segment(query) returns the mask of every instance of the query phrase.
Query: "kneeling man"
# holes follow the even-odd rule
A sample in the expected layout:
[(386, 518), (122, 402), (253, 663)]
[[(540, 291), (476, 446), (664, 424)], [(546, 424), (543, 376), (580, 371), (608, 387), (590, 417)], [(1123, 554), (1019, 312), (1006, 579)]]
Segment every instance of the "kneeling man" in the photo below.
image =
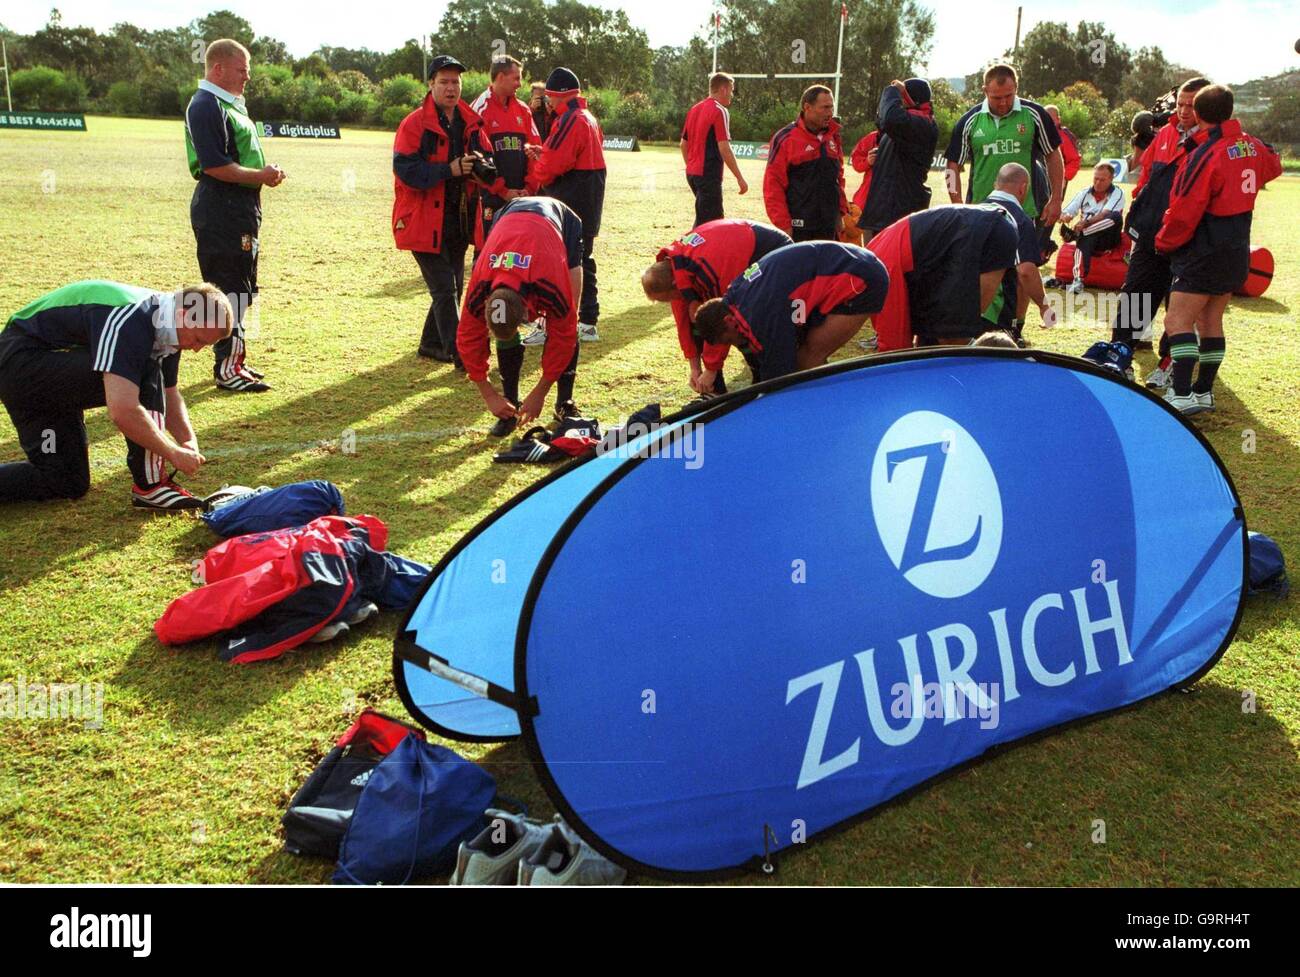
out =
[(820, 366), (855, 334), (869, 315), (880, 311), (891, 283), (883, 263), (867, 249), (848, 244), (828, 241), (810, 241), (788, 245), (771, 252), (743, 272), (721, 297), (701, 304), (695, 323), (705, 343), (737, 345), (755, 367), (756, 382)]
[(203, 349), (231, 336), (235, 319), (229, 299), (210, 282), (166, 293), (99, 279), (74, 283), (48, 293), (12, 315), (0, 337), (0, 398), (11, 418), (28, 461), (0, 465), (0, 502), (81, 498), (90, 488), (90, 472), (83, 412), (103, 405), (127, 441), (127, 463), (133, 477), (132, 504), (139, 508), (168, 511), (202, 508), (202, 501), (174, 483), (165, 465), (192, 476), (204, 462), (177, 381), (180, 351)]

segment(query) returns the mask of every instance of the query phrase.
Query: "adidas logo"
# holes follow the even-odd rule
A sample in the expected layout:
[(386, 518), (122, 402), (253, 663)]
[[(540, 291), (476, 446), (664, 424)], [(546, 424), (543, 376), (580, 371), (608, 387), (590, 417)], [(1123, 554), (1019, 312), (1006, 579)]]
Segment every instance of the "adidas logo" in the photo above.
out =
[(364, 787), (371, 775), (372, 770), (368, 769), (352, 779), (350, 782), (351, 786)]

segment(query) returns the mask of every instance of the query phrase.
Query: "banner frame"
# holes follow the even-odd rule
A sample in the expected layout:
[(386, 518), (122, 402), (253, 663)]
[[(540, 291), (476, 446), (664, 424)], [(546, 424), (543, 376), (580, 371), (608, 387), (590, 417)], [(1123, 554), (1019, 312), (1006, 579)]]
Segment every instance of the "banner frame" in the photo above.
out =
[[(953, 356), (1027, 360), (1107, 379), (1155, 402), (1191, 432), (1221, 473), (1235, 501), (1234, 514), (1241, 522), (1242, 579), (1235, 616), (1220, 646), (1201, 668), (1178, 684), (1126, 704), (1041, 729), (1020, 738), (991, 746), (983, 752), (914, 785), (884, 801), (807, 836), (805, 844), (834, 836), (946, 779), (1013, 748), (1130, 710), (1152, 699), (1189, 688), (1214, 668), (1231, 645), (1242, 620), (1249, 586), (1249, 529), (1241, 499), (1229, 470), (1203, 433), (1159, 396), (1119, 375), (1081, 358), (1041, 351), (984, 347), (927, 347), (843, 360), (765, 381), (716, 398), (717, 404), (697, 414), (699, 424), (721, 417), (764, 395), (790, 386), (869, 367)], [(516, 635), (514, 693), (524, 708), (519, 711), (521, 735), (527, 756), (544, 791), (564, 820), (600, 854), (635, 874), (670, 882), (702, 882), (734, 878), (757, 870), (769, 874), (775, 871), (775, 855), (755, 856), (745, 862), (721, 869), (692, 871), (667, 869), (642, 863), (607, 845), (576, 812), (556, 783), (541, 752), (533, 722), (541, 710), (527, 686), (527, 637), (540, 590), (565, 543), (595, 504), (648, 456), (642, 455), (616, 469), (582, 499), (558, 529), (540, 559), (525, 595)], [(669, 436), (681, 436), (681, 429), (674, 429)]]

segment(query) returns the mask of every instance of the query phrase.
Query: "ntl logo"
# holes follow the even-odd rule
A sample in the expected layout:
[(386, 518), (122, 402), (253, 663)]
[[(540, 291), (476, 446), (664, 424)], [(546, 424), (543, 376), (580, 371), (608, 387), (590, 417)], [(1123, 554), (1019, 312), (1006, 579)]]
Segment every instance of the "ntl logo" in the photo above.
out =
[(527, 269), (531, 263), (532, 255), (525, 255), (515, 252), (506, 252), (489, 254), (489, 268), (494, 269)]
[[(1003, 522), (1001, 498), (991, 464), (973, 437), (959, 423), (937, 412), (919, 411), (904, 415), (887, 430), (876, 450), (871, 471), (871, 503), (877, 532), (892, 563), (912, 586), (932, 597), (951, 599), (969, 595), (989, 578), (1001, 549)], [(944, 726), (995, 712), (998, 688), (1005, 706), (1021, 697), (1020, 683), (1027, 678), (1041, 688), (1055, 688), (1074, 682), (1080, 674), (1077, 660), (1054, 669), (1044, 662), (1038, 647), (1039, 620), (1049, 611), (1066, 612), (1067, 601), (1060, 592), (1041, 594), (1020, 614), (1018, 629), (1006, 606), (987, 611), (987, 620), (972, 626), (955, 621), (896, 639), (900, 655), (890, 655), (897, 675), (898, 656), (908, 681), (891, 687), (912, 694), (908, 708), (890, 710), (895, 718), (907, 718), (902, 728), (888, 722), (874, 646), (851, 656), (859, 674), (868, 724), (875, 738), (886, 747), (902, 747), (916, 738), (927, 718), (941, 718)], [(847, 658), (790, 679), (787, 685), (786, 706), (810, 689), (819, 689), (796, 789), (807, 787), (859, 762), (861, 737), (830, 758), (824, 754)], [(1110, 631), (1117, 667), (1133, 662), (1117, 580), (1104, 580), (1095, 599), (1086, 586), (1068, 590), (1085, 676), (1102, 671), (1097, 637)], [(932, 668), (944, 701), (941, 709), (925, 709), (920, 649), (927, 638)], [(971, 675), (982, 647), (995, 647), (1000, 684), (977, 683)], [(1058, 622), (1051, 661), (1059, 665), (1065, 646)], [(956, 705), (961, 698), (974, 708), (966, 712)], [(1104, 617), (1098, 615), (1095, 604), (1105, 601)], [(1019, 656), (1012, 640), (1019, 637)]]

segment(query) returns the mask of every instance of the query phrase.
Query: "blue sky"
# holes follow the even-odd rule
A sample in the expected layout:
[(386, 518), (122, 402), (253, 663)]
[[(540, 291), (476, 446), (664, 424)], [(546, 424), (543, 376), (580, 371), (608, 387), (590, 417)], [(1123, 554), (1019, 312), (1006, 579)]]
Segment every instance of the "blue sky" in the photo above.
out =
[[(1169, 59), (1205, 70), (1216, 79), (1235, 83), (1300, 66), (1293, 44), (1300, 35), (1300, 4), (1278, 0), (1141, 0), (1090, 0), (1086, 3), (1026, 3), (1022, 33), (1041, 20), (1100, 20), (1131, 48), (1158, 43)], [(28, 34), (46, 23), (50, 7), (57, 4), (65, 23), (106, 29), (123, 20), (151, 29), (178, 25), (214, 9), (228, 8), (249, 19), (257, 31), (283, 40), (294, 55), (303, 56), (322, 44), (388, 50), (435, 27), (445, 2), (419, 3), (403, 0), (301, 3), (290, 0), (275, 4), (257, 0), (71, 0), (7, 0), (0, 21), (11, 29)], [(931, 0), (937, 23), (934, 48), (925, 72), (936, 77), (966, 74), (1013, 43), (1017, 2), (1013, 0)], [(705, 0), (657, 0), (635, 3), (598, 1), (602, 6), (624, 8), (635, 25), (647, 31), (652, 45), (683, 44), (707, 21)], [(763, 70), (763, 66), (735, 66), (735, 70)], [(846, 52), (846, 70), (852, 68), (852, 52)]]

